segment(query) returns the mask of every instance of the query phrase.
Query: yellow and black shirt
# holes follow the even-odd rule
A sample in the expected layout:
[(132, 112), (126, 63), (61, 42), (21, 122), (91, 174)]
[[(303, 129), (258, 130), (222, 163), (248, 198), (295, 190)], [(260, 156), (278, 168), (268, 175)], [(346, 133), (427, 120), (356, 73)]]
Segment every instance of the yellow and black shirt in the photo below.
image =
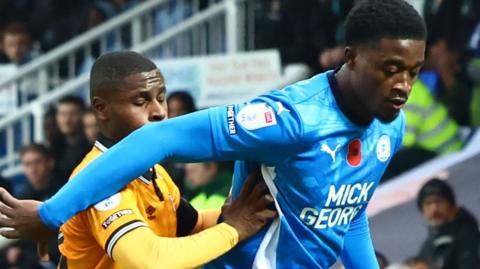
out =
[[(180, 208), (181, 211), (189, 211), (189, 216), (185, 216), (189, 223), (181, 227), (177, 225), (177, 211), (181, 202), (179, 191), (167, 173), (159, 164), (142, 176), (133, 181), (125, 188), (116, 194), (100, 202), (75, 216), (61, 227), (59, 238), (59, 247), (62, 257), (60, 268), (75, 268), (119, 268), (111, 258), (113, 247), (120, 238), (134, 229), (147, 226), (158, 236), (167, 237), (177, 237), (179, 233), (189, 234), (195, 225), (196, 219), (196, 212)], [(112, 144), (107, 139), (103, 138), (96, 141), (95, 145), (73, 172), (72, 177), (103, 152)]]

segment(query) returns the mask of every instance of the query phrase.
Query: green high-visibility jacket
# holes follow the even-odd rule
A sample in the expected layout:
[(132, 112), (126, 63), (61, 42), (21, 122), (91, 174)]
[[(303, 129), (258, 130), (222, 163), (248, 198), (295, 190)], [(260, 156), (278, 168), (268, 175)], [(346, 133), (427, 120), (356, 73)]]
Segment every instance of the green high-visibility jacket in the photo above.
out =
[(459, 134), (459, 128), (455, 121), (450, 118), (446, 107), (435, 99), (425, 84), (418, 80), (414, 85), (408, 101), (404, 109), (406, 120), (406, 130), (403, 142), (403, 146), (407, 147), (411, 147), (415, 146), (441, 154), (451, 153), (460, 150), (465, 143)]

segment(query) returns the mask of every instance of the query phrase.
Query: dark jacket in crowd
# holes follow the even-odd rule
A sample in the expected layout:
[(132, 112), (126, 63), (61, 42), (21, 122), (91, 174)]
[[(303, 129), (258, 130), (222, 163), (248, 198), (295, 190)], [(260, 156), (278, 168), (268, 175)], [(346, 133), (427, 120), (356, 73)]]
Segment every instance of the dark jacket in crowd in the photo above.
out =
[(52, 150), (54, 153), (56, 164), (56, 177), (54, 178), (55, 182), (52, 184), (63, 186), (68, 180), (68, 179), (75, 168), (82, 160), (85, 156), (91, 149), (92, 146), (84, 136), (77, 144), (71, 145), (67, 144), (64, 140), (58, 140), (55, 144), (51, 146)]
[(474, 217), (465, 209), (461, 208), (452, 222), (444, 225), (429, 228), (429, 234), (421, 249), (419, 256), (434, 265), (439, 269), (469, 269), (480, 268), (479, 255), (479, 239), (480, 237), (477, 223)]

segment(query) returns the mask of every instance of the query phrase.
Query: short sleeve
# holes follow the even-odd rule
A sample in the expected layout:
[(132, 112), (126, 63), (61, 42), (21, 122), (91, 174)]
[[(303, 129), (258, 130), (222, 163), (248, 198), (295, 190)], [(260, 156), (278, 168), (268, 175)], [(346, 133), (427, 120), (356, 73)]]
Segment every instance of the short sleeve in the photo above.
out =
[(99, 244), (103, 247), (107, 254), (111, 257), (113, 248), (118, 240), (124, 235), (137, 228), (147, 226), (136, 205), (136, 197), (131, 189), (128, 188), (96, 204), (85, 212), (86, 216), (86, 220), (90, 229), (91, 233)]

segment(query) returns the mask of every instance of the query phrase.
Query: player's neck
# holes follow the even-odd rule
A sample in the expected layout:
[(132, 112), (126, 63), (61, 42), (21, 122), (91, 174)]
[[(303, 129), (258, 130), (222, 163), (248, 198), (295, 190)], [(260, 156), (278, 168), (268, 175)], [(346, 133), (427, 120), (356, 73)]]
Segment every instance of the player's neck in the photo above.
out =
[(334, 93), (338, 105), (347, 118), (354, 123), (361, 126), (368, 126), (372, 122), (374, 117), (372, 115), (368, 115), (367, 110), (362, 103), (358, 101), (362, 99), (356, 96), (353, 86), (349, 77), (348, 71), (344, 65), (335, 73), (334, 77), (337, 84), (336, 90)]

